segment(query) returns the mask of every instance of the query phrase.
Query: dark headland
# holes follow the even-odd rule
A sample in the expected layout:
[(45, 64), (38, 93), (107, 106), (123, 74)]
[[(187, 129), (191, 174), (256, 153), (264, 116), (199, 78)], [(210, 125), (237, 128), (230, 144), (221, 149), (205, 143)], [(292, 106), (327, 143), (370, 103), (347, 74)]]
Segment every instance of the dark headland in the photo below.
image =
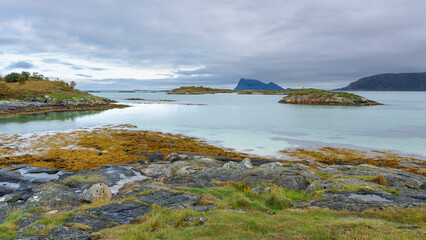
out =
[(276, 84), (272, 82), (271, 82), (267, 84), (262, 82), (258, 80), (253, 79), (249, 79), (241, 78), (234, 90), (236, 91), (251, 90), (284, 90), (283, 88)]
[(392, 73), (380, 74), (362, 78), (356, 81), (351, 83), (347, 86), (343, 88), (335, 90), (350, 91), (426, 91), (426, 72), (421, 73), (397, 73), (399, 74)]

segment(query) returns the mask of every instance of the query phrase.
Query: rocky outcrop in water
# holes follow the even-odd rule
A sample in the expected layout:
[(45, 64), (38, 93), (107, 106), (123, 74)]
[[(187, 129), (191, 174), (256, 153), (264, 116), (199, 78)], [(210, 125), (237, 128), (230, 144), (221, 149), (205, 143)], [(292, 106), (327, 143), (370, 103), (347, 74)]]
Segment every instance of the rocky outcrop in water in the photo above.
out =
[(382, 104), (354, 94), (342, 92), (334, 92), (321, 90), (311, 89), (295, 89), (297, 90), (288, 91), (288, 95), (282, 98), (278, 103), (297, 104), (322, 105), (338, 105), (359, 106), (382, 105)]

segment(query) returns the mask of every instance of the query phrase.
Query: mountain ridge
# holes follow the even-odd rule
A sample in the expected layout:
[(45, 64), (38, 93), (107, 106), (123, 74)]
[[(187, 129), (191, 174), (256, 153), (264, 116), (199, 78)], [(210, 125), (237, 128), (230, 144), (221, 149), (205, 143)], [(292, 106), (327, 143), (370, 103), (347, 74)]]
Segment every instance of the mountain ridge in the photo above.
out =
[(422, 72), (420, 73), (387, 73), (374, 75), (362, 78), (356, 81), (351, 83), (347, 86), (339, 89), (334, 90), (341, 91), (426, 91), (426, 72)]
[(237, 85), (234, 89), (235, 91), (238, 90), (284, 90), (283, 88), (276, 84), (272, 82), (267, 83), (267, 84), (258, 80), (254, 79), (251, 79), (241, 78)]

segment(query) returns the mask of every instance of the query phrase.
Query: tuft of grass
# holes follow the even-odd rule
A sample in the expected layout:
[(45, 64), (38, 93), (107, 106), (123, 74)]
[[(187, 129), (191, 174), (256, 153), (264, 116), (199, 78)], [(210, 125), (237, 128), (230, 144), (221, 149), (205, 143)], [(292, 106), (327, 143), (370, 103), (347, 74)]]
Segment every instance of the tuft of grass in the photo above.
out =
[(98, 183), (107, 183), (111, 181), (106, 178), (106, 177), (100, 174), (92, 173), (86, 173), (88, 174), (84, 174), (74, 175), (70, 176), (64, 179), (64, 181), (63, 181), (66, 186), (77, 186), (81, 184), (88, 185), (92, 185)]
[(27, 231), (22, 234), (24, 236), (41, 235), (45, 235), (52, 229), (59, 226), (64, 225), (66, 220), (72, 216), (76, 214), (76, 212), (74, 211), (62, 211), (52, 215), (42, 215), (40, 216), (42, 219), (35, 222), (29, 225), (28, 227), (30, 227), (42, 224), (46, 226), (46, 227), (42, 229), (32, 230)]
[(189, 189), (190, 192), (202, 195), (202, 199), (207, 198), (209, 199), (210, 204), (216, 203), (218, 208), (224, 208), (222, 209), (232, 208), (259, 211), (268, 211), (266, 210), (275, 211), (295, 206), (295, 201), (302, 200), (308, 200), (310, 196), (305, 193), (281, 188), (271, 184), (272, 190), (271, 192), (257, 193), (249, 190), (252, 189), (243, 183), (224, 183), (225, 186), (199, 189), (201, 188), (195, 188)]
[(1, 224), (0, 225), (0, 239), (13, 239), (17, 237), (17, 231), (18, 227), (17, 224), (19, 220), (25, 217), (33, 217), (33, 214), (26, 212), (21, 211), (17, 211), (15, 212), (10, 214), (5, 221)]
[(379, 174), (381, 175), (378, 175), (377, 179), (377, 183), (381, 185), (386, 186), (388, 185), (387, 181), (383, 174)]

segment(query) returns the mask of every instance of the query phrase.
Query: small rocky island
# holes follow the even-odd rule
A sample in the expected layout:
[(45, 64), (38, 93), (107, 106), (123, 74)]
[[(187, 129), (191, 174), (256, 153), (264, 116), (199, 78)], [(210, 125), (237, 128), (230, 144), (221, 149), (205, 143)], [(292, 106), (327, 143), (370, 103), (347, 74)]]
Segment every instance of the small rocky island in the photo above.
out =
[(233, 91), (229, 89), (220, 89), (207, 87), (199, 86), (184, 86), (174, 89), (171, 90), (167, 92), (168, 94), (187, 95), (192, 95), (207, 94), (226, 93), (232, 93)]
[(187, 95), (200, 95), (207, 94), (228, 93), (240, 94), (261, 95), (284, 95), (284, 90), (254, 90), (256, 89), (250, 90), (241, 90), (221, 89), (213, 88), (209, 87), (197, 86), (185, 86), (174, 89), (173, 89), (167, 92), (168, 94)]
[(128, 107), (125, 105), (113, 104), (114, 101), (101, 97), (92, 95), (86, 92), (75, 89), (75, 82), (68, 83), (59, 80), (55, 81), (51, 81), (41, 75), (30, 75), (27, 71), (20, 74), (16, 73), (11, 73), (0, 79), (0, 116), (14, 115), (19, 114), (27, 114), (47, 112), (90, 110), (102, 110), (116, 108), (121, 108)]
[(335, 92), (323, 90), (313, 89), (291, 89), (284, 92), (288, 95), (279, 101), (279, 103), (296, 104), (322, 105), (340, 105), (359, 106), (384, 105), (361, 96), (355, 94), (344, 92)]

